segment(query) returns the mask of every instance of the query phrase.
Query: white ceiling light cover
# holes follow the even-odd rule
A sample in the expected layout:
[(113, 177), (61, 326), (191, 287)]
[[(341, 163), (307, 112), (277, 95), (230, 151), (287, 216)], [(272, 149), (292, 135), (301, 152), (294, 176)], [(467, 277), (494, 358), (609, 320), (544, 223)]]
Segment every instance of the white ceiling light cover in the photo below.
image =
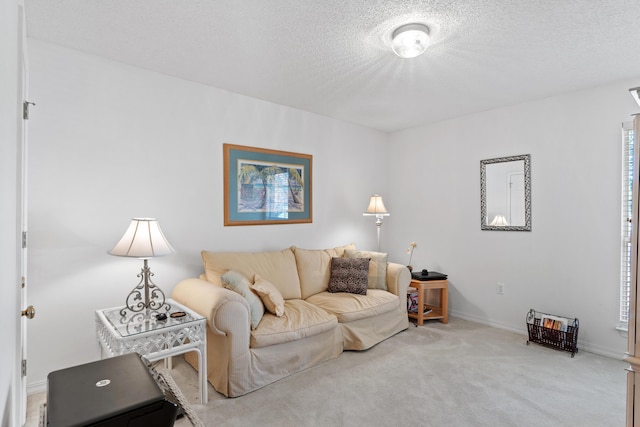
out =
[(400, 58), (413, 58), (419, 56), (426, 50), (429, 45), (430, 40), (429, 33), (429, 29), (426, 25), (414, 23), (416, 24), (407, 24), (398, 28), (393, 32), (392, 39), (392, 49)]

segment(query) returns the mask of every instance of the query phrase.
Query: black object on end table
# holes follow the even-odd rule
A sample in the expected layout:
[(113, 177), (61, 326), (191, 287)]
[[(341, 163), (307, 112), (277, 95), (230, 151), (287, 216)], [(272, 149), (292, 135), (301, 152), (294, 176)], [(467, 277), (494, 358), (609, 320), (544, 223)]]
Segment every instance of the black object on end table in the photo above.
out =
[(412, 279), (422, 281), (441, 280), (445, 280), (449, 277), (445, 274), (433, 271), (422, 270), (421, 272), (411, 272)]

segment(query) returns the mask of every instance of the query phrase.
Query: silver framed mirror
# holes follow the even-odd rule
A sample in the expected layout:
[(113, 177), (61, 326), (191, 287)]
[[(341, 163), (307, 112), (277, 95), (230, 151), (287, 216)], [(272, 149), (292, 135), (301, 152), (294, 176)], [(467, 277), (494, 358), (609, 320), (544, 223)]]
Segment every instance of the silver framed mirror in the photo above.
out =
[(481, 230), (510, 231), (531, 231), (531, 169), (530, 154), (480, 160), (481, 202)]

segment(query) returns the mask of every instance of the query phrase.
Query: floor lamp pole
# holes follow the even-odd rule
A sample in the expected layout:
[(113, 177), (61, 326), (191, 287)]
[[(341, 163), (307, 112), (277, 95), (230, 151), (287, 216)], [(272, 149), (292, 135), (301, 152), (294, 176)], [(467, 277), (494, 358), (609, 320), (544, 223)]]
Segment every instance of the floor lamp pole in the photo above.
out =
[(376, 216), (377, 237), (377, 251), (380, 252), (380, 238), (382, 222), (382, 216)]

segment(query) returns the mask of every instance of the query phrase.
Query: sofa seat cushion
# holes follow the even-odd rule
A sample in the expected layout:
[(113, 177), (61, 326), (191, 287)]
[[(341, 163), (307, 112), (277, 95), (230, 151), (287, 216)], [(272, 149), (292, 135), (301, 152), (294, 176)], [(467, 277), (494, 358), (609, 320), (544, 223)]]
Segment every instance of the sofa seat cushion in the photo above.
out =
[(285, 300), (285, 306), (284, 315), (279, 317), (266, 312), (257, 329), (251, 330), (250, 343), (250, 348), (257, 348), (294, 341), (313, 336), (337, 327), (338, 325), (337, 317), (301, 299)]
[(353, 294), (349, 293), (335, 293), (323, 292), (312, 296), (306, 299), (306, 301), (336, 316), (340, 323), (346, 323), (357, 320), (371, 317), (394, 310), (398, 309), (400, 302), (399, 297), (387, 291), (375, 289), (368, 289), (366, 295)]

